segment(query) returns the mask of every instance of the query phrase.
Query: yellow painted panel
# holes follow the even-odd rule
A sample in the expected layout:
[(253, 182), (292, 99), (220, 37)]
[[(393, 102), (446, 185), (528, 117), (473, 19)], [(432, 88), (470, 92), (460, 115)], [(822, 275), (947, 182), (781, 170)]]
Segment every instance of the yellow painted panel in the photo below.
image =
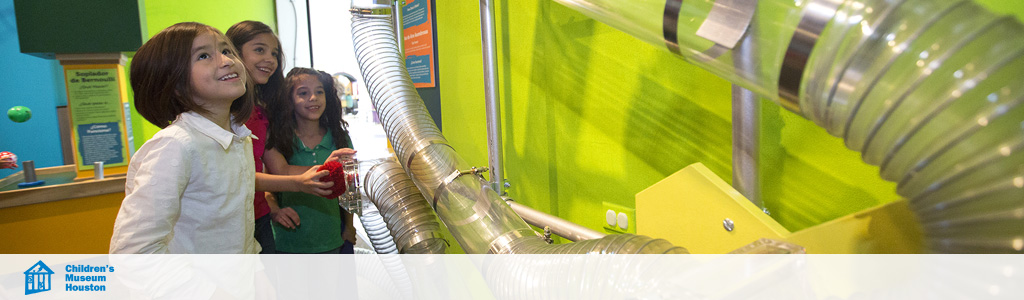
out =
[(109, 242), (112, 235), (113, 224), (125, 193), (112, 193), (88, 197), (5, 208), (0, 210), (0, 248), (0, 254), (28, 254), (32, 253), (49, 254), (108, 254)]
[[(804, 247), (807, 253), (830, 254), (919, 253), (924, 252), (922, 232), (916, 218), (904, 200), (896, 201), (863, 210), (792, 234), (770, 217), (766, 215), (739, 193), (705, 167), (698, 163), (684, 168), (636, 195), (636, 219), (637, 233), (667, 240), (676, 245), (685, 247), (692, 253), (727, 253), (746, 245), (760, 238), (779, 239)], [(731, 219), (735, 225), (732, 231), (726, 231), (722, 224), (725, 218)]]
[[(666, 239), (676, 245), (685, 247), (692, 253), (727, 253), (762, 238), (780, 239), (789, 234), (788, 230), (773, 220), (702, 164), (698, 163), (688, 166), (644, 190), (636, 195), (636, 225), (638, 234)], [(727, 218), (733, 221), (734, 227), (732, 231), (726, 231), (722, 222)]]
[(793, 233), (786, 240), (792, 243), (804, 246), (808, 253), (846, 254), (850, 253), (865, 254), (921, 253), (925, 251), (923, 244), (923, 236), (920, 225), (905, 200), (885, 204), (846, 216), (826, 223)]

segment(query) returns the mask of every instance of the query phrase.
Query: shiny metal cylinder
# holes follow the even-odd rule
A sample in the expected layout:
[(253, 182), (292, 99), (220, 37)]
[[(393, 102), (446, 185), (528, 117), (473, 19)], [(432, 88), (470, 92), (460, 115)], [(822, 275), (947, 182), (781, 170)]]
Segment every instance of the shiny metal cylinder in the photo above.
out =
[[(755, 93), (740, 86), (732, 84), (732, 140), (733, 144), (732, 163), (732, 185), (750, 201), (761, 208), (765, 207), (761, 199), (760, 178), (760, 161), (761, 117), (761, 100)], [(757, 55), (757, 44), (754, 40), (756, 27), (750, 27), (739, 44), (735, 47), (732, 53), (736, 69), (740, 72), (750, 72), (757, 73), (759, 69)]]
[(494, 30), (492, 0), (480, 0), (480, 11), (484, 74), (485, 102), (487, 130), (487, 142), (490, 183), (492, 189), (499, 192), (503, 191), (504, 175), (500, 110), (500, 103), (498, 94), (496, 56)]
[(33, 159), (27, 161), (23, 161), (21, 165), (23, 170), (24, 178), (24, 182), (28, 183), (37, 182), (37, 177)]
[(94, 179), (96, 180), (100, 180), (104, 179), (104, 162), (100, 161), (93, 163), (94, 169), (93, 167), (94, 175)]
[(508, 198), (506, 202), (512, 209), (515, 212), (525, 220), (528, 224), (542, 228), (547, 227), (555, 234), (571, 241), (577, 242), (585, 240), (604, 238), (607, 234), (602, 233), (551, 215), (518, 203)]
[(391, 4), (393, 8), (391, 13), (394, 21), (394, 27), (396, 31), (396, 36), (398, 39), (397, 45), (399, 49), (399, 53), (404, 53), (404, 45), (402, 37), (403, 37), (402, 31), (403, 27), (402, 15), (401, 11), (404, 0), (394, 0)]

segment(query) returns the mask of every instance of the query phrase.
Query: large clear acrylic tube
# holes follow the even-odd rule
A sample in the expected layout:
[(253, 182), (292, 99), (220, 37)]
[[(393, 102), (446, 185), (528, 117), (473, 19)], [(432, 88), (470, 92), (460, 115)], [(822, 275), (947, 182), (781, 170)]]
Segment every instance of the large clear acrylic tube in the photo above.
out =
[[(883, 179), (898, 182), (897, 192), (908, 200), (923, 225), (930, 249), (937, 252), (1024, 252), (1024, 156), (1024, 60), (1024, 27), (1015, 17), (995, 15), (969, 0), (758, 0), (755, 6), (740, 0), (648, 1), (600, 0), (555, 0), (582, 13), (670, 51), (726, 79), (776, 101), (845, 140), (847, 147), (863, 153), (864, 162), (880, 166)], [(700, 24), (712, 18), (715, 7), (731, 4), (734, 11), (754, 10), (755, 29), (743, 32), (752, 34), (761, 68), (754, 72), (733, 68), (732, 55), (708, 56), (711, 40), (698, 34)], [(672, 22), (669, 11), (678, 12), (678, 24)], [(675, 50), (670, 40), (678, 40)]]
[(467, 253), (539, 253), (543, 252), (576, 253), (686, 253), (685, 249), (673, 246), (664, 240), (628, 235), (612, 236), (578, 245), (546, 245), (538, 234), (506, 205), (498, 194), (481, 182), (481, 177), (468, 171), (473, 169), (448, 144), (430, 117), (405, 68), (404, 59), (399, 52), (390, 16), (390, 10), (377, 6), (362, 7), (357, 3), (353, 3), (353, 38), (357, 61), (388, 138), (395, 150), (398, 161), (443, 222)]
[[(686, 60), (736, 84), (770, 99), (779, 100), (778, 82), (786, 48), (809, 1), (781, 0), (575, 0), (554, 0), (560, 3), (629, 34), (645, 42), (678, 54)], [(738, 34), (742, 36), (749, 26), (757, 26), (756, 35), (748, 43), (757, 43), (759, 68), (736, 68), (732, 51), (735, 45), (723, 45), (712, 41), (717, 36)], [(759, 22), (751, 24), (752, 20), (720, 19), (723, 11), (746, 12), (759, 15)], [(705, 33), (701, 29), (724, 20), (735, 21), (727, 24), (734, 28), (730, 31), (723, 30)], [(738, 12), (737, 17), (746, 15)]]

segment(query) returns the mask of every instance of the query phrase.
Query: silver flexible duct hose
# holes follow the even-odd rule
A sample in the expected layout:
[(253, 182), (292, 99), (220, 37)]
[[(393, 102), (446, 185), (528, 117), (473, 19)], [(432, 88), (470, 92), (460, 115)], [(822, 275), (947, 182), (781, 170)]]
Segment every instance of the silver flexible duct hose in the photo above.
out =
[(379, 113), (386, 135), (394, 148), (399, 161), (421, 192), (430, 202), (440, 218), (467, 253), (686, 253), (686, 249), (672, 246), (666, 241), (628, 235), (612, 236), (575, 245), (546, 245), (536, 232), (508, 207), (493, 190), (481, 183), (481, 178), (467, 171), (472, 169), (447, 143), (428, 114), (406, 71), (404, 59), (399, 52), (390, 17), (379, 7), (362, 9), (353, 7), (353, 40), (357, 59), (372, 100)]
[(359, 216), (360, 222), (364, 228), (376, 253), (381, 254), (398, 254), (398, 251), (387, 225), (377, 209), (376, 205), (372, 203), (364, 207), (361, 214)]
[[(801, 105), (806, 116), (835, 135), (844, 138), (848, 148), (861, 152), (866, 163), (880, 166), (883, 179), (898, 182), (897, 193), (906, 198), (922, 223), (929, 249), (939, 252), (1023, 252), (1024, 244), (1024, 105), (1024, 26), (1012, 17), (1000, 17), (969, 1), (955, 0), (879, 0), (864, 6), (874, 8), (876, 13), (870, 14), (848, 1), (838, 15), (861, 15), (873, 30), (866, 32), (861, 25), (836, 22), (822, 34), (808, 64), (811, 72), (804, 81), (806, 99)], [(836, 52), (837, 56), (827, 55), (832, 45), (852, 45)]]
[[(560, 3), (624, 31), (648, 43), (662, 46), (711, 72), (773, 100), (827, 129), (830, 134), (844, 138), (848, 148), (862, 152), (864, 162), (880, 166), (883, 179), (898, 182), (897, 193), (906, 198), (922, 224), (928, 248), (936, 252), (1024, 253), (1024, 104), (1024, 26), (1014, 17), (996, 15), (968, 0), (761, 0), (753, 4), (736, 1), (715, 1), (715, 7), (704, 9), (701, 1), (555, 0)], [(702, 22), (714, 21), (715, 11), (753, 11), (761, 16), (747, 33), (758, 46), (763, 73), (733, 69), (728, 55), (710, 56), (706, 50), (713, 43), (701, 35)]]
[(429, 205), (398, 163), (390, 159), (386, 159), (370, 168), (366, 173), (364, 184), (365, 193), (372, 204), (380, 210), (387, 227), (384, 231), (388, 234), (393, 234), (394, 238), (398, 245), (397, 250), (391, 253), (416, 254), (442, 254), (446, 252), (447, 244), (440, 233), (440, 226), (435, 220), (435, 215)]

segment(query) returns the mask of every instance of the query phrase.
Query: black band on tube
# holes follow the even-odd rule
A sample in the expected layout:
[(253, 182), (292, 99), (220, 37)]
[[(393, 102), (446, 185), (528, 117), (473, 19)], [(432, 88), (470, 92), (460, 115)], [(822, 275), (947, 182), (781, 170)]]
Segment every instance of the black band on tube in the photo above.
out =
[(677, 36), (678, 20), (680, 12), (682, 0), (667, 0), (665, 6), (663, 21), (663, 33), (666, 46), (672, 52), (676, 54), (681, 54), (678, 44)]

